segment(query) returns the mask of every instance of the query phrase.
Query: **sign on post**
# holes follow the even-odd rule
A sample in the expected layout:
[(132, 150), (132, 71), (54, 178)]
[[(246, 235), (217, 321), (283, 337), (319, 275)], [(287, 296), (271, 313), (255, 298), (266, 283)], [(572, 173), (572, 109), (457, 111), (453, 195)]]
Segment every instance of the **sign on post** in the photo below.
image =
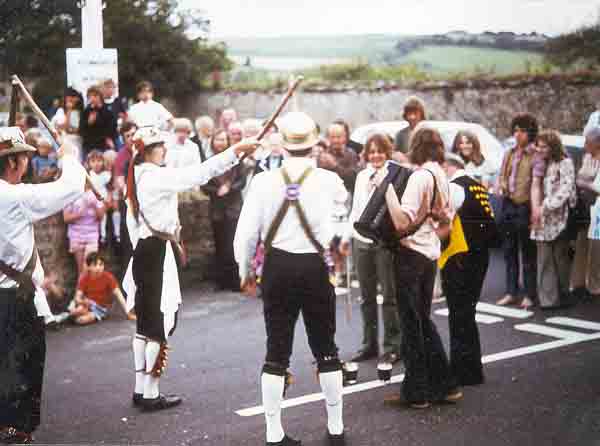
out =
[(70, 48), (66, 50), (67, 76), (67, 85), (78, 90), (85, 97), (88, 88), (93, 85), (99, 85), (104, 81), (108, 79), (112, 79), (117, 87), (115, 93), (118, 97), (118, 57), (116, 49), (92, 49)]

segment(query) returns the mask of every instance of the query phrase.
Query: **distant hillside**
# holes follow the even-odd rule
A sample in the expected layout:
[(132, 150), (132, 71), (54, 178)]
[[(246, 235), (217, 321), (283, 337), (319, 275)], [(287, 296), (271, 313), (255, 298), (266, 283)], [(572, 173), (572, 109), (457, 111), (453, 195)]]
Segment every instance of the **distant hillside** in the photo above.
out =
[(240, 66), (249, 63), (249, 67), (265, 69), (271, 71), (293, 71), (316, 66), (360, 60), (378, 66), (391, 66), (411, 64), (428, 73), (437, 74), (478, 71), (493, 71), (499, 74), (506, 74), (525, 71), (527, 66), (542, 62), (541, 50), (548, 37), (538, 34), (520, 35), (512, 33), (493, 33), (471, 34), (461, 31), (457, 31), (441, 35), (417, 36), (405, 36), (397, 34), (376, 34), (347, 36), (308, 36), (294, 37), (226, 39), (229, 54)]

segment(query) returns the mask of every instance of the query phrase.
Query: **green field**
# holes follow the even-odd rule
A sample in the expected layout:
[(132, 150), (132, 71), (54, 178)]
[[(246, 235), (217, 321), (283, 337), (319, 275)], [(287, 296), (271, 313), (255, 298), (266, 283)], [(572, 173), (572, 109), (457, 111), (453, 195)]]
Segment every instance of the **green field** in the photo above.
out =
[(254, 67), (277, 71), (291, 71), (321, 64), (329, 60), (333, 63), (363, 60), (375, 66), (388, 65), (401, 65), (410, 64), (415, 65), (422, 71), (436, 76), (457, 73), (493, 72), (501, 75), (527, 71), (528, 66), (535, 66), (543, 63), (543, 55), (533, 52), (504, 50), (489, 48), (477, 48), (462, 46), (425, 46), (403, 56), (395, 50), (396, 43), (404, 37), (400, 35), (362, 35), (358, 36), (325, 36), (266, 38), (226, 39), (229, 54), (239, 61), (243, 58), (249, 57)]
[(434, 74), (482, 71), (500, 74), (509, 74), (527, 71), (528, 65), (537, 65), (543, 63), (543, 56), (539, 53), (482, 48), (478, 48), (447, 46), (426, 46), (398, 60), (402, 63), (415, 64), (424, 71)]

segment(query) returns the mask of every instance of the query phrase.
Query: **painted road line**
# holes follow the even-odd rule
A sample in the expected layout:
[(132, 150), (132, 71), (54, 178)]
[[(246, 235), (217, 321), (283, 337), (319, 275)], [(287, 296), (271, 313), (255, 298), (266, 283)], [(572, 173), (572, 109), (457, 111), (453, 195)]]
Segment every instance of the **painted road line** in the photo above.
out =
[[(282, 408), (286, 408), (293, 407), (313, 402), (320, 401), (324, 399), (323, 393), (314, 393), (299, 397), (285, 400), (282, 403)], [(344, 395), (370, 390), (381, 387), (385, 385), (382, 381), (376, 380), (367, 382), (344, 387), (343, 392)], [(243, 417), (247, 417), (259, 415), (264, 413), (264, 410), (262, 406), (258, 406), (236, 411), (237, 414)], [(390, 384), (400, 383), (404, 378), (404, 374), (391, 376)]]
[[(482, 362), (486, 364), (515, 358), (555, 349), (584, 342), (596, 340), (600, 340), (600, 333), (588, 335), (572, 336), (567, 339), (563, 339), (497, 353), (482, 357)], [(321, 400), (323, 399), (323, 393), (316, 393), (301, 397), (285, 400), (282, 405), (283, 408), (298, 406), (304, 404)], [(344, 393), (349, 394), (380, 387), (384, 385), (381, 381), (376, 380), (344, 388)], [(260, 415), (264, 413), (262, 406), (258, 406), (236, 411), (236, 414), (245, 417)], [(391, 383), (398, 383), (403, 380), (404, 374), (392, 376)]]
[(351, 283), (351, 287), (354, 288), (358, 289), (360, 286), (360, 284), (358, 280), (352, 280)]
[(348, 289), (346, 288), (337, 287), (336, 286), (335, 291), (336, 296), (344, 295), (348, 294)]
[(554, 317), (546, 319), (547, 324), (548, 323), (560, 325), (590, 330), (600, 331), (600, 323), (583, 320), (574, 318), (562, 317)]
[(476, 307), (477, 311), (494, 314), (507, 317), (519, 319), (525, 319), (533, 316), (534, 312), (518, 309), (505, 307), (482, 302), (479, 302)]
[[(475, 317), (476, 323), (488, 324), (492, 324), (501, 322), (505, 319), (498, 317), (484, 314), (476, 313)], [(449, 308), (435, 310), (434, 314), (447, 317), (449, 314)]]
[(526, 323), (524, 324), (515, 325), (515, 329), (522, 331), (568, 340), (569, 339), (574, 339), (585, 338), (589, 335), (568, 330), (564, 330), (539, 324), (531, 323)]

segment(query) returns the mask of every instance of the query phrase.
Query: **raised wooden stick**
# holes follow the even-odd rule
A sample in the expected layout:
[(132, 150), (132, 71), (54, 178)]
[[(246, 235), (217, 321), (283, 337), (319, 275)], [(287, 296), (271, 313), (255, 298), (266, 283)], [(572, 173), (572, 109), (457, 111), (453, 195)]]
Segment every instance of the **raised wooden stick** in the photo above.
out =
[[(59, 133), (36, 103), (26, 88), (17, 75), (11, 75), (11, 82), (14, 87), (18, 87), (25, 101), (26, 101), (33, 111), (50, 133), (54, 141), (58, 145), (60, 145), (58, 141), (59, 137)], [(89, 187), (99, 201), (103, 201), (104, 197), (100, 193), (95, 187), (89, 174), (86, 174), (86, 180)]]
[[(289, 88), (286, 94), (283, 98), (281, 102), (257, 136), (256, 139), (260, 141), (266, 134), (270, 128), (271, 128), (289, 100), (292, 96), (297, 88), (304, 78), (303, 76), (298, 76)], [(249, 155), (245, 153), (240, 160), (241, 163)]]
[(9, 110), (9, 117), (8, 124), (10, 128), (16, 126), (16, 116), (18, 112), (19, 99), (18, 88), (16, 85), (12, 85), (10, 109)]
[(281, 113), (283, 109), (287, 103), (294, 93), (297, 88), (304, 78), (303, 76), (298, 76), (289, 88), (278, 107), (273, 114), (269, 119), (257, 137), (258, 140), (261, 140), (272, 126), (277, 118)]

